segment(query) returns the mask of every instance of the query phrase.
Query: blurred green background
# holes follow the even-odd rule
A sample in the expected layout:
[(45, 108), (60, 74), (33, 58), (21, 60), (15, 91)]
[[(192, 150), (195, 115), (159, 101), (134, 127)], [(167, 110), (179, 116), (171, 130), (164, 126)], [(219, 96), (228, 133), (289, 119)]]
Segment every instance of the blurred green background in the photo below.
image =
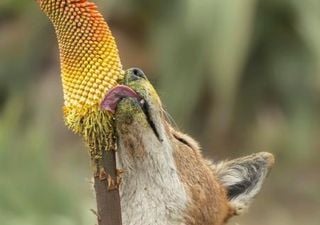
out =
[[(320, 20), (320, 0), (200, 0), (96, 0), (108, 21), (117, 40), (125, 69), (134, 66), (142, 68), (156, 86), (167, 109), (180, 128), (200, 141), (206, 155), (217, 160), (232, 158), (259, 151), (270, 151), (276, 155), (277, 162), (262, 191), (250, 209), (250, 213), (232, 220), (229, 224), (264, 225), (318, 225), (320, 220), (320, 137)], [(0, 225), (86, 225), (95, 223), (95, 216), (89, 210), (95, 207), (93, 193), (90, 189), (90, 168), (87, 153), (80, 137), (75, 136), (64, 126), (61, 108), (63, 104), (57, 45), (53, 28), (33, 0), (0, 0)]]

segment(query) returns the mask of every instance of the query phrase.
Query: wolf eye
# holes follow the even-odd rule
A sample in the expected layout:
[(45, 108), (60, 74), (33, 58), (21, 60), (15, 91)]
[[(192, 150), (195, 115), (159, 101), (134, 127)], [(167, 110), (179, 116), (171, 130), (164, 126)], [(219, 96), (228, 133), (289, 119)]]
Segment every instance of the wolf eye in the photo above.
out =
[(147, 79), (146, 76), (142, 70), (138, 68), (133, 68), (129, 70), (132, 72), (133, 76), (134, 75), (141, 78), (146, 79)]

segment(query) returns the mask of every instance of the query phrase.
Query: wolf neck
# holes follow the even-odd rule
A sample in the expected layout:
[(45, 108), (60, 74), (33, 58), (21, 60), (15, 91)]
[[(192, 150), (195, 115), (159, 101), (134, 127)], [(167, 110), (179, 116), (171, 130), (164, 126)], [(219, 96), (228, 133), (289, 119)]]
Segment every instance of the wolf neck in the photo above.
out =
[[(138, 152), (135, 157), (134, 152), (130, 154), (134, 149), (128, 149), (128, 145), (122, 137), (119, 138), (118, 165), (124, 169), (123, 181), (120, 187), (121, 202), (123, 222), (124, 225), (166, 225), (183, 224), (183, 211), (187, 203), (187, 195), (179, 177), (172, 152), (173, 148), (167, 136), (161, 143), (155, 136), (154, 132), (149, 132), (142, 132), (137, 141), (141, 146), (133, 146), (139, 151), (145, 151), (141, 153)], [(143, 150), (139, 150), (142, 146)]]

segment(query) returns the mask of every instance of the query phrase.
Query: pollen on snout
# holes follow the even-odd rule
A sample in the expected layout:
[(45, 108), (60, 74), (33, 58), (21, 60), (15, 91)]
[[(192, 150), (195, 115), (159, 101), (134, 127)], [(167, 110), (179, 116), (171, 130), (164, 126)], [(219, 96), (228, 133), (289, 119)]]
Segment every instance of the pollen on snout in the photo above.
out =
[(125, 98), (118, 104), (115, 116), (116, 122), (117, 125), (121, 124), (125, 126), (127, 126), (135, 124), (141, 126), (147, 126), (148, 122), (146, 121), (146, 117), (141, 107), (140, 102), (133, 98)]

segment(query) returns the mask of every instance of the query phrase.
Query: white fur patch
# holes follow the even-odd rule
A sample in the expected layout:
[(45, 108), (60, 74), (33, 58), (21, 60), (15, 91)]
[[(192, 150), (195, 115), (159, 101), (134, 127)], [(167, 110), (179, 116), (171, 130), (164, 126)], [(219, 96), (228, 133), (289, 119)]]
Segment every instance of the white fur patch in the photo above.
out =
[[(120, 135), (117, 158), (119, 167), (124, 169), (123, 179), (120, 188), (121, 203), (122, 211), (123, 225), (183, 225), (183, 212), (186, 207), (188, 201), (186, 192), (183, 185), (180, 180), (172, 153), (172, 148), (168, 141), (167, 137), (163, 137), (163, 142), (160, 142), (150, 128), (141, 128), (143, 131), (143, 136), (140, 137), (147, 153), (143, 158), (133, 158), (132, 155), (128, 155), (125, 145), (122, 140)], [(161, 133), (164, 134), (164, 128), (161, 126)], [(145, 129), (151, 130), (147, 133)], [(135, 132), (141, 133), (137, 129)]]

